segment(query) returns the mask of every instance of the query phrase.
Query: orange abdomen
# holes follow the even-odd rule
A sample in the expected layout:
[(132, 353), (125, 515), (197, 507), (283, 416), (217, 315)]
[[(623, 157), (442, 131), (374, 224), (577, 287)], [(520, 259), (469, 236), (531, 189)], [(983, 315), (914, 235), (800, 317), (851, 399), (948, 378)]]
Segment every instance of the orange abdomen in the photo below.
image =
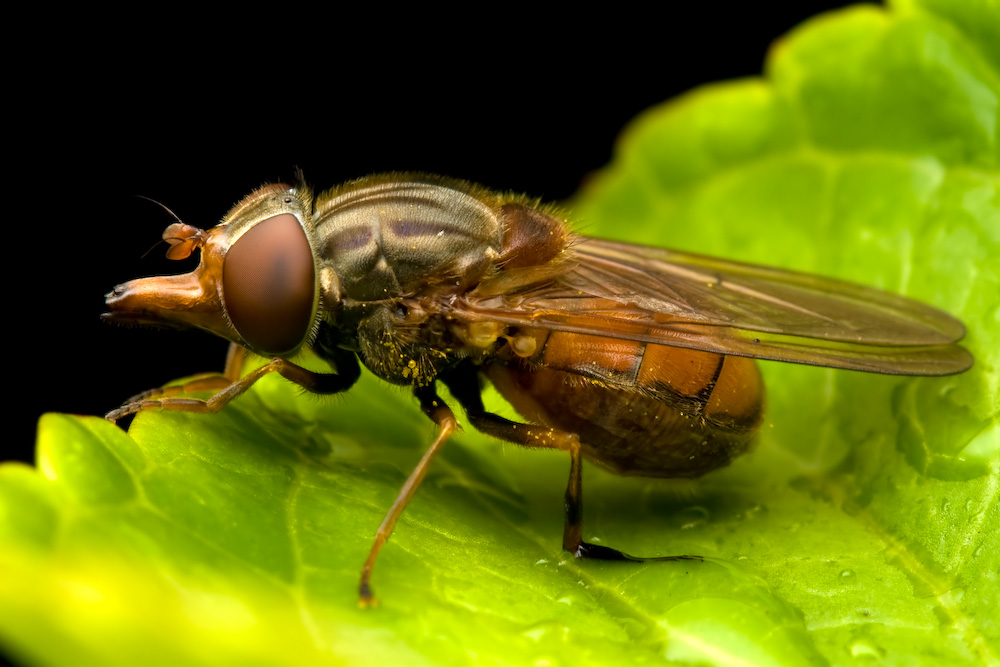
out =
[(539, 342), (535, 351), (527, 360), (505, 353), (483, 370), (504, 396), (526, 419), (580, 435), (584, 457), (619, 474), (659, 477), (696, 477), (725, 464), (746, 450), (761, 421), (763, 409), (763, 384), (755, 360), (680, 348), (563, 332), (533, 331), (529, 333)]

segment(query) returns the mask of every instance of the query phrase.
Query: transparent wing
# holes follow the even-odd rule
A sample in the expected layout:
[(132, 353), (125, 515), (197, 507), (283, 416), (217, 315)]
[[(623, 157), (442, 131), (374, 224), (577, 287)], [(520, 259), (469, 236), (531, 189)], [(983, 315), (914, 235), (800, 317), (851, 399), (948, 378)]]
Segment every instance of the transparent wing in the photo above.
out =
[(718, 259), (700, 255), (586, 237), (574, 246), (573, 260), (561, 266), (503, 272), (455, 304), (454, 314), (463, 318), (633, 340), (766, 359), (894, 374), (943, 375), (960, 372), (972, 365), (972, 355), (954, 343), (964, 335), (964, 326), (950, 315), (919, 302), (873, 288), (822, 277)]

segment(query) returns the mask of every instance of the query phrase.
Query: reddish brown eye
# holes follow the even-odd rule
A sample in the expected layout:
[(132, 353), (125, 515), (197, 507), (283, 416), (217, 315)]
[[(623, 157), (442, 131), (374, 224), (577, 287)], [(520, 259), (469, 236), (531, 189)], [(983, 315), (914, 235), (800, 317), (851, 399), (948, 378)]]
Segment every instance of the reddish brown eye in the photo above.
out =
[(310, 324), (315, 291), (313, 258), (306, 235), (297, 219), (292, 214), (281, 214), (260, 222), (240, 237), (227, 251), (223, 271), (223, 293), (228, 314), (237, 331), (254, 351), (272, 354), (287, 352), (299, 345), (306, 337)]

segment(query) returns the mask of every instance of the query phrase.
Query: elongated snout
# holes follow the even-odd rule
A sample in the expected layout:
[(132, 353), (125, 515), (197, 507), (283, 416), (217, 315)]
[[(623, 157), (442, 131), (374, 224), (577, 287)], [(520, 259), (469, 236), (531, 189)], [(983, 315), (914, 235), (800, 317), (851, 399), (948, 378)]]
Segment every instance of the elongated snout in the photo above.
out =
[(101, 315), (104, 320), (115, 322), (181, 328), (195, 325), (191, 318), (203, 296), (203, 290), (194, 273), (172, 276), (154, 277), (133, 280), (116, 286), (105, 298), (109, 311)]
[(213, 272), (206, 272), (200, 267), (195, 271), (184, 274), (136, 279), (116, 286), (105, 298), (108, 311), (102, 314), (102, 319), (109, 322), (170, 328), (198, 327), (231, 340), (237, 340), (238, 336), (225, 316), (222, 302)]

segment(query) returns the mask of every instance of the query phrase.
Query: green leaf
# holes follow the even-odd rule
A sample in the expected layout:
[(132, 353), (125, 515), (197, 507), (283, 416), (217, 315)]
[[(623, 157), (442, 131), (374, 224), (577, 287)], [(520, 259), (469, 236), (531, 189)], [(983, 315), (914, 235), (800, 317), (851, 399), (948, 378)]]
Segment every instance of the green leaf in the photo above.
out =
[(0, 637), (19, 654), (41, 664), (669, 664), (997, 664), (1000, 659), (1000, 369), (1000, 13), (995, 2), (897, 1), (890, 10), (865, 5), (818, 17), (789, 35), (773, 52), (764, 78), (708, 86), (646, 113), (627, 130), (612, 165), (595, 179), (572, 207), (587, 232), (856, 280), (913, 296), (951, 311), (966, 323), (976, 367), (959, 377), (895, 378), (781, 364), (762, 364), (769, 387), (769, 413), (756, 450), (722, 471), (682, 486), (585, 470), (587, 536), (637, 554), (699, 553), (706, 562), (621, 563), (575, 562), (560, 550), (566, 456), (503, 445), (468, 430), (445, 448), (381, 554), (373, 579), (381, 606), (357, 608), (356, 582), (376, 528), (434, 431), (407, 394), (367, 376), (343, 398), (306, 397), (281, 379), (268, 377), (218, 415), (142, 412), (127, 434), (100, 419), (47, 414), (39, 426), (38, 467), (0, 466)]

